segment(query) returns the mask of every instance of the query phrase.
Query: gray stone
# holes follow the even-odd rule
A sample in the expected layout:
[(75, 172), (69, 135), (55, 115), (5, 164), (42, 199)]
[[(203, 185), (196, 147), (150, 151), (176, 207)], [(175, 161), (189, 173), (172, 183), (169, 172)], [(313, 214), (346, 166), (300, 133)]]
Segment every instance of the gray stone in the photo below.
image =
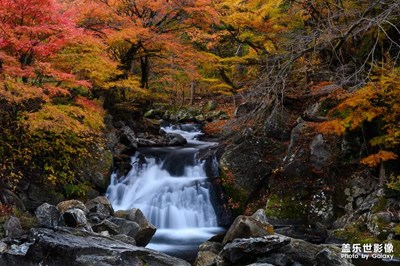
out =
[(319, 252), (316, 256), (316, 261), (318, 262), (314, 265), (317, 266), (351, 266), (354, 265), (350, 263), (347, 259), (341, 258), (340, 254), (339, 252), (335, 252), (331, 249), (327, 248), (325, 248)]
[(135, 245), (136, 245), (136, 243), (135, 239), (131, 237), (124, 234), (119, 234), (111, 236), (111, 238), (121, 241), (128, 244)]
[(265, 224), (269, 224), (268, 219), (265, 213), (265, 210), (263, 209), (259, 209), (250, 217), (254, 217), (253, 218), (261, 223)]
[(135, 238), (136, 242), (137, 242), (135, 235), (139, 232), (140, 226), (135, 222), (120, 218), (116, 217), (112, 217), (107, 220), (109, 221), (117, 225), (118, 225), (120, 234), (124, 234), (129, 236)]
[(121, 210), (114, 213), (115, 217), (123, 218), (132, 221), (136, 222), (140, 227), (139, 230), (134, 237), (138, 246), (146, 246), (150, 241), (156, 231), (156, 227), (148, 221), (148, 220), (140, 210), (141, 209), (134, 208), (133, 209), (125, 211)]
[(95, 215), (101, 220), (103, 220), (109, 217), (115, 213), (111, 204), (107, 198), (103, 196), (100, 196), (88, 201), (85, 205), (88, 209), (91, 215)]
[(120, 142), (130, 148), (135, 148), (135, 150), (138, 146), (138, 144), (134, 131), (128, 126), (124, 126), (120, 128), (118, 134), (119, 132), (119, 138)]
[(243, 215), (237, 217), (227, 232), (222, 243), (224, 245), (229, 242), (237, 238), (241, 238), (260, 237), (268, 235), (273, 234), (273, 229), (272, 225), (268, 224), (263, 224), (251, 217), (247, 216), (241, 216)]
[(257, 257), (263, 256), (265, 254), (279, 249), (284, 246), (289, 244), (291, 240), (287, 237), (278, 235), (271, 235), (267, 236), (254, 238), (242, 238), (236, 239), (224, 246), (223, 250), (218, 254), (227, 262), (232, 264), (239, 263), (248, 263), (255, 262)]
[(11, 191), (7, 189), (0, 189), (0, 201), (3, 205), (7, 205), (7, 206), (11, 205), (15, 206), (19, 209), (21, 210), (25, 210), (25, 206), (21, 199), (14, 193)]
[(59, 225), (60, 213), (56, 207), (47, 203), (44, 203), (36, 209), (35, 214), (38, 224), (43, 227), (50, 228), (54, 228), (58, 226)]
[(265, 125), (265, 132), (266, 136), (281, 140), (288, 140), (290, 137), (290, 128), (288, 125), (290, 121), (290, 115), (282, 105), (277, 105), (272, 111), (270, 115), (266, 120)]
[(63, 214), (65, 212), (70, 209), (75, 209), (75, 208), (79, 209), (83, 211), (85, 215), (89, 213), (89, 211), (87, 207), (80, 201), (76, 200), (66, 200), (68, 201), (63, 201), (61, 202), (56, 206), (59, 211)]
[(7, 251), (8, 249), (8, 245), (2, 241), (0, 243), (0, 254), (1, 254)]
[(111, 235), (115, 235), (120, 234), (120, 227), (116, 224), (108, 220), (104, 220), (100, 222), (100, 223), (92, 225), (92, 227), (93, 231), (99, 233), (105, 231), (109, 232)]
[(124, 266), (141, 265), (164, 266), (191, 266), (188, 262), (156, 251), (135, 246), (95, 234), (74, 229), (67, 229), (56, 231), (49, 229), (38, 228), (31, 230), (30, 241), (30, 246), (25, 256), (14, 256), (8, 253), (0, 256), (0, 265), (39, 265), (66, 266), (85, 266), (89, 265), (110, 266)]
[(323, 138), (322, 134), (317, 134), (313, 139), (310, 145), (310, 150), (311, 158), (310, 160), (312, 165), (316, 170), (320, 171), (331, 163), (332, 155), (332, 154), (329, 150)]
[(187, 144), (187, 140), (182, 136), (180, 134), (174, 133), (169, 133), (168, 135), (167, 133), (167, 138), (169, 138), (170, 139), (168, 143), (169, 146), (182, 146), (186, 144)]
[(73, 209), (69, 209), (62, 213), (62, 217), (64, 222), (66, 226), (71, 227), (79, 227), (84, 228), (89, 231), (92, 231), (92, 229), (90, 225), (89, 225), (86, 217), (84, 211), (78, 208), (71, 208)]
[(203, 243), (199, 246), (199, 251), (209, 251), (217, 254), (223, 249), (223, 245), (221, 243), (209, 241), (207, 241)]
[(215, 265), (215, 259), (217, 256), (218, 255), (210, 251), (200, 251), (197, 255), (194, 265), (197, 266), (211, 266)]
[(16, 217), (12, 216), (7, 220), (6, 220), (3, 226), (4, 227), (5, 235), (12, 238), (16, 238), (21, 236), (24, 233), (19, 219)]

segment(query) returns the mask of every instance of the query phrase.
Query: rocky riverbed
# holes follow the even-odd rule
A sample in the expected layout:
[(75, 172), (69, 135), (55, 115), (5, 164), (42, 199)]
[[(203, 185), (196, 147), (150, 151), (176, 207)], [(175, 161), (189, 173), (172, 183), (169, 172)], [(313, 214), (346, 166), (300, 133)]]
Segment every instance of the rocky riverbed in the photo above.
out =
[[(107, 198), (101, 196), (85, 203), (75, 200), (62, 201), (56, 206), (44, 203), (35, 212), (37, 225), (28, 232), (23, 231), (18, 218), (12, 217), (4, 224), (7, 237), (1, 240), (0, 245), (0, 265), (132, 265), (182, 266), (191, 264), (183, 260), (150, 249), (144, 248), (151, 239), (156, 229), (143, 215), (139, 209), (134, 209), (114, 212), (112, 207)], [(260, 210), (252, 216), (239, 216), (234, 222), (226, 233), (214, 237), (200, 246), (198, 255), (194, 264), (198, 266), (255, 265), (353, 265), (348, 261), (339, 257), (339, 248), (333, 245), (316, 245), (300, 240), (274, 233), (273, 226), (267, 222), (264, 211)]]

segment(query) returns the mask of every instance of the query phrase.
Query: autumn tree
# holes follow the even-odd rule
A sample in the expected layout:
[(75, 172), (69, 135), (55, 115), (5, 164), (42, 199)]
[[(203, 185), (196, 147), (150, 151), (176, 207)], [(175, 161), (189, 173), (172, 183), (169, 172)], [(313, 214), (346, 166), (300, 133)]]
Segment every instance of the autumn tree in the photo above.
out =
[[(96, 84), (107, 78), (96, 77), (88, 66), (90, 64), (88, 56), (96, 54), (98, 60), (101, 56), (102, 52), (87, 44), (88, 39), (82, 30), (75, 27), (72, 14), (63, 6), (52, 0), (19, 0), (15, 1), (1, 0), (0, 5), (0, 101), (1, 105), (0, 136), (0, 172), (1, 182), (10, 182), (14, 185), (21, 177), (30, 180), (43, 180), (48, 183), (75, 184), (82, 181), (76, 180), (75, 169), (85, 157), (90, 156), (90, 147), (101, 140), (101, 129), (103, 125), (103, 111), (101, 105), (78, 94), (89, 96), (90, 79)], [(83, 47), (91, 47), (93, 52), (86, 49), (86, 54), (79, 59), (80, 66), (73, 65), (73, 60), (65, 60), (83, 53)], [(92, 66), (98, 66), (109, 61), (105, 59)], [(95, 136), (100, 138), (95, 142)]]
[[(208, 0), (196, 1), (185, 0), (177, 1), (168, 1), (158, 0), (149, 2), (140, 0), (130, 1), (121, 0), (115, 1), (107, 1), (89, 0), (82, 2), (80, 14), (80, 25), (86, 29), (98, 35), (108, 46), (109, 53), (119, 64), (119, 69), (123, 72), (112, 86), (116, 88), (134, 88), (133, 93), (137, 96), (143, 95), (147, 98), (152, 96), (144, 90), (150, 89), (154, 97), (154, 92), (173, 91), (181, 84), (188, 87), (192, 80), (199, 79), (199, 61), (204, 61), (205, 55), (194, 48), (193, 40), (198, 36), (197, 32), (213, 23), (217, 16), (212, 7), (212, 2)], [(130, 91), (124, 90), (125, 93)]]

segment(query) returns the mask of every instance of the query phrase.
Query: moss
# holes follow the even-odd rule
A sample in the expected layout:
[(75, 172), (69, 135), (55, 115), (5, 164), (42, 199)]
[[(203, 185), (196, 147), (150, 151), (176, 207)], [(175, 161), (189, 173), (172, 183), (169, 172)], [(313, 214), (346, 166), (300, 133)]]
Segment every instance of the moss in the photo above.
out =
[(382, 242), (383, 243), (391, 243), (393, 246), (393, 253), (392, 253), (394, 256), (399, 258), (400, 256), (400, 240), (387, 240)]
[(338, 229), (333, 232), (333, 235), (338, 238), (344, 239), (348, 242), (353, 243), (367, 244), (368, 243), (380, 243), (379, 239), (370, 233), (362, 230), (357, 223), (353, 225), (345, 228)]
[(22, 228), (24, 231), (28, 231), (32, 228), (36, 226), (37, 226), (37, 221), (35, 216), (34, 216), (30, 213), (26, 211), (23, 211), (19, 209), (15, 208), (13, 211), (13, 215), (18, 218), (19, 218)]
[(385, 211), (387, 206), (387, 198), (385, 197), (380, 197), (378, 203), (373, 206), (372, 209), (372, 213), (377, 213), (383, 211)]
[(222, 186), (225, 192), (228, 197), (228, 203), (229, 207), (232, 211), (234, 216), (237, 216), (243, 213), (246, 206), (245, 206), (247, 199), (248, 192), (246, 190), (235, 185), (233, 173), (230, 170), (226, 169), (220, 169), (220, 173), (222, 184)]
[(394, 231), (396, 235), (400, 235), (400, 224), (397, 224), (395, 228), (394, 227)]
[(266, 215), (269, 217), (295, 219), (306, 219), (308, 207), (308, 203), (301, 200), (298, 200), (286, 195), (280, 196), (276, 194), (271, 194), (268, 199), (267, 204), (266, 211)]

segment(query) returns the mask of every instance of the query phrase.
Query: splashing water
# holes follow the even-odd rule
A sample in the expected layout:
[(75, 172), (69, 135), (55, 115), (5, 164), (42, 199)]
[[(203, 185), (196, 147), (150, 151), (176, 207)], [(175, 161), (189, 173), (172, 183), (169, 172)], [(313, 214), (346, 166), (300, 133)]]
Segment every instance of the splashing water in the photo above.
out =
[(210, 198), (210, 188), (204, 168), (204, 162), (196, 159), (196, 155), (199, 151), (215, 144), (215, 143), (200, 141), (196, 139), (203, 134), (195, 125), (183, 125), (161, 128), (168, 133), (178, 133), (188, 140), (188, 144), (182, 147), (147, 148), (135, 153), (131, 158), (132, 169), (126, 176), (119, 179), (112, 175), (110, 185), (107, 190), (107, 195), (115, 210), (125, 210), (138, 207), (152, 223), (157, 227), (157, 231), (151, 242), (147, 247), (185, 258), (194, 255), (199, 244), (207, 240), (213, 235), (222, 231), (218, 226), (217, 217)]

